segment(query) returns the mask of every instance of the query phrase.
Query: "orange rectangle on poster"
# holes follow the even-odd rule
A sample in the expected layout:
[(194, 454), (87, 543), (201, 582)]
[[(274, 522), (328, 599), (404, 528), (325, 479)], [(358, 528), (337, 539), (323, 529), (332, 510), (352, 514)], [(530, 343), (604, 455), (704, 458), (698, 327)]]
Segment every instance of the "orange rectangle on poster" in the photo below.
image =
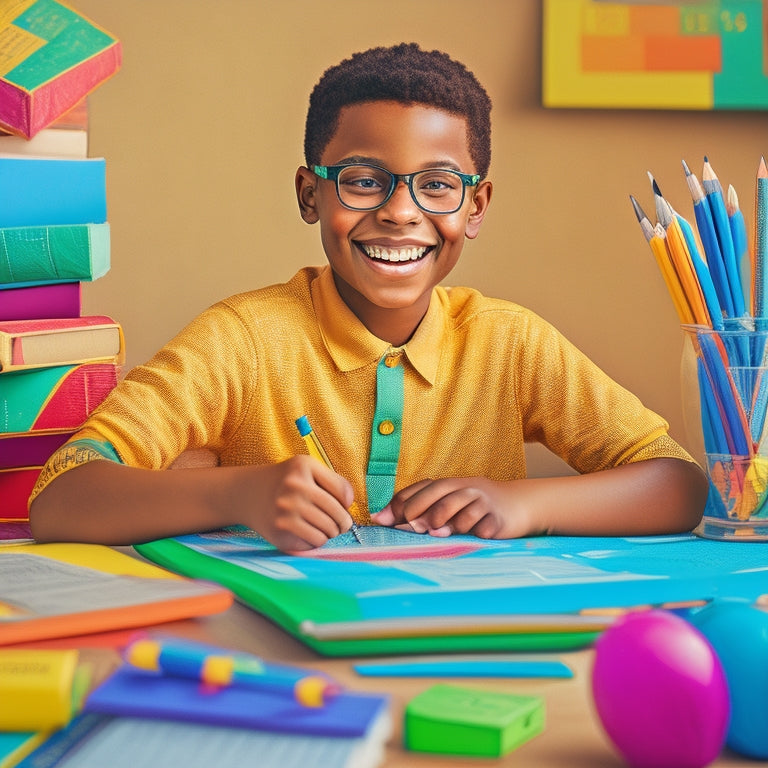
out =
[(629, 16), (629, 29), (631, 35), (645, 36), (650, 35), (679, 35), (681, 27), (679, 7), (674, 6), (650, 5), (636, 5), (632, 4), (628, 6)]
[(647, 37), (645, 42), (646, 46), (646, 63), (645, 67), (647, 71), (671, 71), (680, 72), (685, 71), (720, 72), (722, 64), (721, 39), (716, 36), (677, 36), (673, 37), (661, 35)]
[(581, 42), (581, 67), (583, 72), (643, 71), (645, 63), (645, 52), (644, 41), (638, 37), (616, 36), (583, 36)]

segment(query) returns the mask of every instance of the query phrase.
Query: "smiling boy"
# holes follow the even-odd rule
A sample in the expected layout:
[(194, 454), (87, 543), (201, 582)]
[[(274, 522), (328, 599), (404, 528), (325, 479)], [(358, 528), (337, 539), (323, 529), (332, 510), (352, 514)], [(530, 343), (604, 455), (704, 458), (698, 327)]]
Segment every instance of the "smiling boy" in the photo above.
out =
[[(33, 493), (30, 511), (33, 533), (39, 541), (73, 540), (123, 544), (237, 524), (248, 525), (282, 550), (314, 548), (349, 528), (352, 501), (373, 514), (373, 522), (441, 536), (462, 532), (494, 539), (544, 534), (632, 535), (690, 530), (700, 521), (707, 490), (706, 477), (683, 449), (668, 436), (666, 423), (601, 371), (546, 322), (521, 306), (464, 288), (447, 289), (441, 285), (459, 259), (465, 238), (476, 238), (490, 203), (490, 100), (472, 73), (443, 53), (406, 44), (359, 53), (326, 71), (311, 95), (305, 135), (305, 162), (294, 179), (302, 219), (318, 226), (328, 266), (303, 268), (289, 282), (230, 297), (203, 313), (147, 363), (134, 369), (68, 444), (49, 460)], [(524, 442), (541, 441), (580, 473), (574, 476), (526, 479)], [(307, 413), (336, 470), (306, 455), (293, 422)], [(184, 450), (206, 447), (217, 454), (220, 466), (163, 472)]]

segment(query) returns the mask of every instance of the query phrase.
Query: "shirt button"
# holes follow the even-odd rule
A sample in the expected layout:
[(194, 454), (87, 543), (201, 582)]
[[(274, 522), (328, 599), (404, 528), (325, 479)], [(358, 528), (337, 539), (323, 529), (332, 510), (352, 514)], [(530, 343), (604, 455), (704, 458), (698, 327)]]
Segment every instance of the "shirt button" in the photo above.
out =
[(391, 368), (396, 367), (399, 362), (399, 356), (391, 355), (385, 358), (384, 363), (386, 367)]
[(383, 435), (390, 435), (395, 431), (395, 427), (393, 423), (389, 420), (384, 420), (379, 423), (378, 428), (379, 433)]

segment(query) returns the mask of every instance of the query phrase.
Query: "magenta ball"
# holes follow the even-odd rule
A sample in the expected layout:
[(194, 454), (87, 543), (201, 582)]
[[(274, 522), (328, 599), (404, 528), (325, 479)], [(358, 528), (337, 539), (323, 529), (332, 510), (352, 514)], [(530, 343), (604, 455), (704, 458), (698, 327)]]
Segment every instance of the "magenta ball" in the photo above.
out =
[(723, 747), (729, 722), (730, 708), (727, 681), (720, 661), (709, 642), (696, 628), (675, 614), (658, 609), (627, 614), (605, 631), (596, 642), (592, 681), (594, 702), (605, 731), (628, 763), (636, 768), (702, 768), (715, 760)]

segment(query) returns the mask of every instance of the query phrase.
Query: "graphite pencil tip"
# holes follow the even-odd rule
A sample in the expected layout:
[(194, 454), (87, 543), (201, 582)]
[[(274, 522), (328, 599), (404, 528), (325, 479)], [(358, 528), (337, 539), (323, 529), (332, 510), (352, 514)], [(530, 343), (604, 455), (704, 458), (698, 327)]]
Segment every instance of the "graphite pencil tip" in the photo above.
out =
[(685, 160), (684, 159), (681, 161), (684, 169), (684, 172), (686, 176), (687, 177), (691, 175), (691, 172)]

